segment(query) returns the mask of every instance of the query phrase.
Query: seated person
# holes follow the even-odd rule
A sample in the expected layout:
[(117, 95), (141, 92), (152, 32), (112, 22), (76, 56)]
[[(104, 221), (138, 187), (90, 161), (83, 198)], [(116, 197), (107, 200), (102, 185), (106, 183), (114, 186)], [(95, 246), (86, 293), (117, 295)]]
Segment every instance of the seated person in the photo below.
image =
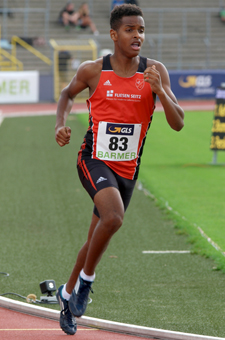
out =
[(222, 22), (225, 22), (225, 7), (223, 7), (220, 11), (220, 18)]
[(75, 11), (73, 3), (70, 1), (68, 1), (65, 7), (61, 10), (59, 14), (59, 17), (58, 21), (63, 25), (66, 27), (69, 27), (69, 25), (77, 25), (78, 20), (79, 16), (79, 13)]
[(78, 25), (82, 28), (90, 27), (92, 31), (95, 35), (98, 35), (99, 33), (94, 22), (92, 20), (90, 16), (90, 13), (88, 4), (85, 1), (80, 7), (78, 13), (79, 17), (78, 21)]

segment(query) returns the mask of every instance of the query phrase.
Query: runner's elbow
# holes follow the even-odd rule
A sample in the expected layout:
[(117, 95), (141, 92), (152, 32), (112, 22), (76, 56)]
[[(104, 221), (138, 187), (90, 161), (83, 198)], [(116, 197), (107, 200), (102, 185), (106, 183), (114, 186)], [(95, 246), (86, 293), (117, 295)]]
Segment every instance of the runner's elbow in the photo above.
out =
[(184, 126), (184, 121), (183, 120), (181, 121), (173, 127), (174, 130), (178, 132), (182, 130)]

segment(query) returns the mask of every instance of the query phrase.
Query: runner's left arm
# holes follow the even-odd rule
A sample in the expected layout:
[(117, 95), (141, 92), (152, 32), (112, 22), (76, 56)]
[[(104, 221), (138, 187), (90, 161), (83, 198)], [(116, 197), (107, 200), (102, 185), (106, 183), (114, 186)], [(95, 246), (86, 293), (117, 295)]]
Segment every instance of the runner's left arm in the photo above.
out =
[(179, 131), (183, 128), (184, 124), (184, 112), (178, 103), (176, 98), (171, 89), (170, 80), (168, 72), (164, 65), (162, 63), (155, 61), (150, 61), (154, 63), (148, 63), (148, 66), (144, 72), (144, 80), (150, 83), (152, 91), (157, 95), (163, 107), (166, 117), (168, 123), (173, 130)]

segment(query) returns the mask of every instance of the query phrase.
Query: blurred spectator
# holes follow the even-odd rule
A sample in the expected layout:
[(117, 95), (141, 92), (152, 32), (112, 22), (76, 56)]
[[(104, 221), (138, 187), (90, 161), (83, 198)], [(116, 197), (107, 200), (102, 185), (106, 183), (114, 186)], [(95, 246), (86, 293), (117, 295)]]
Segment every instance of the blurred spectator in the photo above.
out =
[(221, 21), (225, 23), (225, 7), (223, 7), (220, 11), (219, 13)]
[(78, 11), (79, 17), (78, 21), (78, 25), (82, 28), (85, 28), (90, 27), (92, 31), (95, 35), (98, 35), (99, 33), (94, 22), (92, 20), (90, 16), (90, 13), (88, 4), (85, 1), (80, 7)]
[(75, 25), (76, 27), (79, 17), (79, 13), (75, 11), (75, 9), (73, 3), (70, 1), (68, 1), (66, 5), (66, 7), (65, 5), (61, 11), (60, 11), (58, 20), (59, 22), (60, 23), (65, 26), (66, 30), (67, 28), (68, 30), (70, 25)]
[[(19, 37), (20, 39), (24, 41), (28, 44), (35, 47), (36, 46), (45, 46), (46, 44), (46, 42), (44, 38), (42, 37)], [(21, 45), (17, 43), (15, 43), (18, 45)]]
[[(13, 13), (9, 10), (5, 11), (6, 15), (10, 18), (13, 18), (14, 17)], [(3, 15), (3, 12), (0, 12), (0, 15)]]
[(112, 0), (111, 6), (111, 10), (116, 6), (124, 4), (126, 2), (123, 0)]
[(74, 4), (70, 1), (68, 1), (65, 7), (60, 11), (59, 16), (59, 22), (65, 26), (66, 30), (69, 30), (70, 25), (76, 26), (83, 29), (84, 28), (90, 27), (92, 31), (95, 35), (98, 35), (99, 33), (94, 22), (92, 20), (90, 16), (89, 6), (86, 2), (82, 3), (78, 11), (75, 11)]
[(112, 0), (111, 7), (112, 10), (115, 6), (125, 4), (134, 4), (138, 6), (139, 6), (138, 1), (136, 0)]
[(136, 4), (134, 5), (139, 6), (139, 4), (137, 0), (125, 0), (125, 3), (130, 4)]

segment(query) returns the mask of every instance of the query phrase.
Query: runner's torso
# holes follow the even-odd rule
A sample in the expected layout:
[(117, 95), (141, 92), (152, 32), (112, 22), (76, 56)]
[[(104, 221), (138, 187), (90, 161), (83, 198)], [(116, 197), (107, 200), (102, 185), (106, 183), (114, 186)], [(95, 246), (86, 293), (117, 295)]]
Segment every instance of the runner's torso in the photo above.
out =
[(83, 159), (93, 158), (102, 160), (114, 171), (121, 176), (130, 179), (137, 179), (141, 157), (146, 136), (151, 123), (155, 105), (150, 85), (149, 83), (144, 82), (143, 73), (147, 66), (147, 59), (140, 56), (140, 63), (137, 71), (132, 77), (126, 78), (118, 76), (113, 70), (110, 63), (110, 54), (103, 58), (103, 66), (99, 82), (95, 91), (87, 101), (89, 112), (89, 127), (80, 150), (78, 158), (78, 163)]

